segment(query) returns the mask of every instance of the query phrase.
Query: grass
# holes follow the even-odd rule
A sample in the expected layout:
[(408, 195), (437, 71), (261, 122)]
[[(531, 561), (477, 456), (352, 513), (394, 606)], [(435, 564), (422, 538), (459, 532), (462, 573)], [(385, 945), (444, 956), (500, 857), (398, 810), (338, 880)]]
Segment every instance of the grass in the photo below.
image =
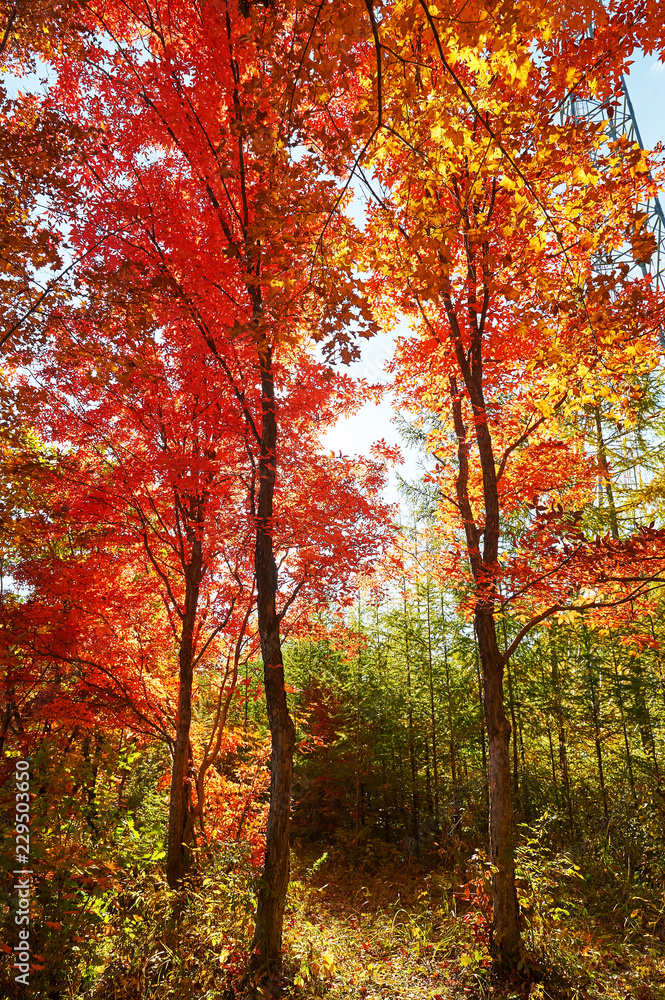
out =
[[(523, 835), (518, 853), (518, 884), (523, 917), (523, 940), (533, 962), (531, 970), (502, 981), (492, 971), (488, 952), (489, 874), (485, 857), (458, 840), (445, 853), (433, 851), (412, 859), (397, 848), (369, 838), (357, 842), (342, 833), (327, 851), (295, 844), (284, 928), (284, 976), (271, 984), (273, 994), (294, 1000), (581, 1000), (665, 1000), (665, 939), (659, 868), (650, 880), (628, 882), (624, 871), (588, 845), (581, 851), (586, 871), (581, 872), (567, 855), (549, 852), (541, 835)], [(178, 927), (168, 927), (172, 900), (164, 885), (147, 873), (119, 896), (120, 909), (108, 926), (103, 973), (84, 995), (86, 1000), (259, 1000), (266, 993), (254, 985), (241, 987), (251, 944), (257, 873), (236, 845), (193, 879)]]
[(470, 862), (463, 876), (432, 856), (411, 862), (394, 848), (368, 842), (362, 850), (345, 847), (318, 858), (310, 852), (295, 854), (285, 925), (286, 974), (293, 985), (287, 991), (295, 998), (327, 997), (331, 1000), (354, 998), (361, 1000), (450, 1000), (465, 997), (481, 1000), (665, 1000), (665, 949), (662, 939), (639, 928), (626, 930), (607, 918), (590, 915), (587, 905), (591, 890), (580, 877), (562, 876), (553, 888), (544, 876), (536, 890), (528, 878), (521, 879), (525, 916), (524, 938), (535, 960), (536, 973), (501, 981), (492, 974), (487, 947), (482, 858)]

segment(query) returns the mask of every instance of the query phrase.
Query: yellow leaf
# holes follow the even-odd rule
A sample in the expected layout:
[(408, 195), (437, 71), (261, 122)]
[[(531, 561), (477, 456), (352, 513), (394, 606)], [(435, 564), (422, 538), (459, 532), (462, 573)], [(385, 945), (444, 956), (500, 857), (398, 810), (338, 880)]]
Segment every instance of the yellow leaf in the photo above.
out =
[(518, 85), (523, 89), (527, 86), (530, 67), (530, 61), (526, 58), (517, 69), (516, 77)]
[(535, 407), (547, 418), (552, 417), (554, 413), (553, 408), (547, 400), (537, 400), (535, 403)]

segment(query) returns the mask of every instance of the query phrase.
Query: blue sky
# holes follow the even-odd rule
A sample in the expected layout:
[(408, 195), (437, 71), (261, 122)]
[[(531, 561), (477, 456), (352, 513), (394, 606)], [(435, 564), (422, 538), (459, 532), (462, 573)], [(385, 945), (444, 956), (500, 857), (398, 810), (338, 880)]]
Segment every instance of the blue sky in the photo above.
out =
[(665, 65), (653, 57), (636, 58), (626, 79), (628, 89), (633, 105), (644, 145), (648, 148), (653, 148), (659, 141), (665, 143)]
[[(626, 81), (645, 148), (653, 148), (660, 142), (665, 143), (665, 65), (653, 57), (636, 56)], [(349, 454), (366, 454), (374, 441), (383, 438), (390, 444), (401, 443), (392, 421), (394, 411), (391, 399), (387, 396), (381, 404), (368, 403), (353, 417), (341, 421), (324, 436), (324, 447)], [(379, 336), (363, 345), (362, 360), (350, 368), (350, 375), (364, 378), (371, 382), (386, 382), (384, 366), (391, 356), (394, 341), (389, 336)], [(406, 462), (400, 473), (408, 479), (414, 479), (417, 474), (415, 459), (403, 448)], [(396, 478), (393, 472), (388, 495), (391, 500), (397, 501)]]

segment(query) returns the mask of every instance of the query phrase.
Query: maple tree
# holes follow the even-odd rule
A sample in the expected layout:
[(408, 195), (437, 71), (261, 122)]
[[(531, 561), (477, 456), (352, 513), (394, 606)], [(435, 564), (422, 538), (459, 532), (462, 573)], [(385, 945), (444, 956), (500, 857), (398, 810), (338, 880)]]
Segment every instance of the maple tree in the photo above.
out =
[[(371, 287), (377, 319), (389, 325), (406, 312), (420, 332), (400, 344), (394, 368), (403, 407), (435, 416), (427, 437), (441, 503), (439, 550), (427, 578), (450, 573), (467, 589), (462, 604), (473, 618), (482, 662), (489, 757), (494, 960), (506, 969), (521, 962), (511, 795), (519, 776), (512, 681), (513, 772), (503, 692), (503, 668), (539, 623), (584, 614), (591, 626), (621, 628), (646, 607), (664, 568), (660, 531), (644, 527), (625, 538), (615, 517), (608, 538), (591, 541), (600, 518), (590, 508), (600, 485), (614, 509), (601, 420), (630, 421), (654, 365), (663, 306), (651, 285), (627, 268), (596, 274), (604, 248), (630, 244), (635, 261), (647, 261), (652, 245), (638, 202), (657, 187), (657, 162), (621, 137), (609, 144), (602, 128), (556, 117), (571, 94), (606, 100), (609, 116), (621, 73), (633, 48), (663, 46), (655, 3), (569, 3), (554, 12), (542, 2), (465, 5), (463, 21), (452, 4), (194, 3), (8, 4), (2, 46), (11, 66), (25, 68), (36, 54), (56, 71), (45, 99), (28, 96), (3, 104), (7, 262), (1, 294), (7, 322), (3, 337), (18, 364), (36, 356), (26, 336), (36, 318), (44, 345), (20, 388), (41, 439), (67, 451), (57, 459), (31, 456), (21, 471), (11, 450), (7, 464), (16, 480), (35, 469), (51, 493), (40, 512), (25, 519), (16, 573), (35, 595), (6, 604), (8, 639), (17, 649), (7, 687), (45, 683), (44, 663), (63, 687), (59, 663), (76, 667), (49, 710), (71, 720), (91, 691), (98, 720), (109, 696), (119, 719), (168, 733), (174, 747), (167, 870), (172, 887), (182, 882), (195, 819), (202, 820), (206, 776), (221, 745), (255, 598), (272, 749), (270, 811), (253, 949), (255, 969), (279, 966), (289, 863), (289, 822), (295, 729), (287, 700), (282, 645), (329, 602), (345, 607), (353, 577), (377, 555), (389, 534), (389, 511), (376, 500), (382, 479), (378, 464), (321, 455), (316, 434), (354, 406), (355, 386), (307, 353), (316, 341), (329, 361), (355, 357), (355, 339), (377, 330), (365, 296)], [(420, 813), (415, 641), (424, 642), (405, 600), (401, 618), (408, 721), (399, 755), (409, 757), (412, 836), (417, 842)], [(191, 721), (196, 669), (204, 656), (226, 663), (211, 730), (193, 751)], [(342, 215), (352, 177), (362, 169), (375, 207), (364, 235)], [(355, 664), (355, 825), (360, 834), (362, 677)], [(437, 716), (429, 632), (429, 713), (436, 794)], [(587, 635), (587, 670), (602, 785), (600, 719)], [(36, 527), (58, 552), (31, 549), (27, 534)], [(509, 614), (515, 626), (501, 651), (496, 622)], [(453, 702), (445, 663), (451, 757), (454, 761)], [(60, 276), (37, 289), (34, 274), (45, 265)], [(3, 399), (12, 407), (17, 373), (11, 366)], [(123, 594), (95, 581), (113, 573)], [(8, 735), (15, 695), (9, 694), (3, 730)], [(593, 457), (584, 423), (596, 426)], [(173, 649), (178, 655), (178, 686), (172, 679)], [(105, 660), (94, 651), (104, 635)]]
[[(572, 416), (603, 397), (628, 421), (641, 376), (656, 365), (663, 304), (648, 278), (636, 277), (628, 265), (597, 275), (594, 263), (606, 247), (620, 247), (630, 233), (634, 260), (649, 260), (654, 238), (642, 230), (639, 202), (654, 193), (653, 160), (624, 137), (609, 142), (603, 128), (570, 118), (556, 122), (556, 107), (571, 86), (579, 93), (606, 94), (609, 108), (628, 48), (617, 44), (618, 19), (602, 14), (593, 39), (571, 51), (556, 29), (560, 20), (530, 6), (511, 41), (479, 19), (462, 39), (439, 10), (422, 15), (415, 50), (413, 30), (401, 44), (392, 35), (383, 71), (382, 112), (391, 129), (370, 161), (376, 180), (366, 182), (375, 199), (370, 249), (378, 306), (388, 318), (395, 304), (411, 317), (419, 335), (401, 340), (393, 367), (402, 404), (415, 412), (436, 415), (427, 445), (437, 464), (430, 476), (440, 489), (447, 569), (468, 577), (469, 599), (483, 669), (483, 702), (489, 743), (490, 842), (493, 871), (493, 954), (497, 966), (509, 968), (523, 962), (515, 878), (509, 749), (510, 727), (504, 710), (503, 671), (524, 636), (539, 623), (569, 608), (630, 605), (662, 581), (665, 565), (661, 534), (645, 527), (628, 540), (593, 541), (584, 530), (583, 514), (595, 487), (598, 468), (569, 424)], [(524, 623), (505, 650), (499, 648), (495, 619), (509, 607)], [(455, 121), (443, 117), (454, 92)], [(409, 101), (404, 101), (405, 77), (409, 80)]]
[[(54, 565), (19, 563), (20, 577), (37, 585), (36, 606), (42, 613), (60, 599), (68, 606), (69, 631), (50, 655), (76, 664), (84, 691), (97, 688), (129, 697), (129, 707), (145, 719), (146, 684), (145, 657), (139, 654), (134, 671), (114, 664), (110, 649), (121, 659), (132, 609), (127, 613), (121, 603), (139, 598), (141, 646), (154, 646), (150, 631), (166, 630), (175, 642), (179, 676), (176, 694), (177, 724), (173, 739), (168, 709), (164, 702), (169, 676), (147, 676), (148, 685), (158, 684), (158, 731), (166, 734), (174, 753), (167, 866), (170, 880), (175, 884), (186, 868), (183, 846), (192, 840), (194, 820), (201, 811), (203, 798), (193, 803), (190, 728), (193, 674), (199, 660), (221, 654), (219, 634), (231, 648), (235, 668), (222, 684), (228, 702), (253, 603), (252, 572), (248, 566), (247, 527), (243, 532), (246, 490), (222, 449), (231, 440), (231, 430), (219, 391), (212, 400), (201, 393), (199, 372), (194, 386), (187, 379), (193, 372), (172, 352), (149, 341), (129, 362), (135, 369), (131, 387), (113, 370), (94, 327), (78, 337), (62, 336), (53, 359), (42, 357), (41, 386), (49, 401), (35, 422), (42, 435), (66, 448), (70, 455), (56, 463), (52, 503), (61, 509), (59, 521), (68, 532), (70, 519), (75, 519), (82, 548)], [(97, 584), (96, 575), (111, 575), (114, 562), (121, 595), (119, 601)], [(149, 606), (160, 599), (166, 614), (160, 620)], [(106, 625), (113, 647), (94, 638)], [(50, 629), (43, 641), (43, 657), (54, 638)], [(135, 575), (155, 579), (136, 588)], [(168, 654), (168, 642), (157, 640), (157, 647)], [(105, 315), (107, 333), (112, 326), (110, 315)], [(98, 365), (91, 380), (89, 365)], [(42, 480), (48, 470), (37, 468)]]
[(76, 287), (77, 258), (72, 259), (62, 232), (48, 217), (48, 207), (61, 198), (71, 198), (74, 194), (63, 167), (84, 140), (79, 128), (54, 106), (47, 107), (35, 92), (35, 81), (48, 71), (49, 60), (65, 49), (82, 57), (81, 33), (86, 29), (77, 19), (79, 4), (74, 0), (14, 0), (0, 5), (0, 52), (3, 76), (0, 82), (1, 139), (2, 143), (0, 238), (2, 246), (2, 329), (0, 348), (11, 340), (13, 351), (21, 344), (29, 357), (35, 354), (44, 337), (44, 328), (51, 310), (66, 301)]
[(93, 35), (83, 62), (66, 52), (54, 61), (59, 75), (48, 100), (97, 140), (83, 148), (81, 163), (70, 171), (78, 186), (76, 210), (66, 217), (72, 245), (105, 273), (127, 268), (143, 293), (166, 299), (187, 318), (216, 365), (216, 381), (227, 384), (246, 426), (245, 451), (256, 475), (255, 558), (258, 616), (273, 743), (273, 774), (264, 884), (256, 922), (261, 963), (279, 960), (283, 904), (288, 875), (288, 826), (293, 730), (286, 704), (279, 635), (280, 617), (276, 609), (277, 577), (273, 538), (277, 434), (275, 374), (280, 345), (313, 332), (315, 339), (338, 338), (332, 349), (350, 356), (348, 324), (353, 319), (366, 333), (370, 326), (368, 310), (351, 275), (353, 263), (344, 247), (339, 215), (327, 227), (342, 241), (341, 255), (333, 259), (319, 238), (335, 197), (335, 185), (321, 181), (316, 157), (291, 158), (289, 151), (301, 130), (307, 93), (289, 94), (286, 85), (299, 79), (299, 54), (292, 48), (287, 66), (277, 42), (283, 29), (304, 37), (313, 25), (306, 19), (250, 10), (254, 31), (248, 32), (247, 12), (210, 4), (195, 10), (190, 4), (142, 6), (87, 4), (78, 13)]
[[(116, 293), (150, 301), (159, 324), (170, 318), (171, 336), (191, 338), (208, 362), (205, 376), (234, 399), (245, 434), (237, 453), (248, 462), (256, 493), (249, 504), (248, 517), (256, 527), (255, 564), (258, 616), (273, 741), (273, 780), (266, 855), (266, 880), (257, 915), (257, 942), (261, 962), (279, 961), (283, 905), (288, 875), (288, 830), (293, 730), (286, 705), (279, 633), (284, 610), (278, 613), (274, 497), (276, 472), (277, 406), (288, 417), (288, 398), (275, 399), (289, 388), (298, 397), (288, 431), (301, 445), (309, 443), (303, 420), (319, 420), (327, 388), (336, 386), (326, 366), (311, 367), (310, 377), (321, 381), (323, 395), (307, 377), (299, 383), (287, 379), (290, 345), (310, 335), (329, 340), (330, 352), (353, 353), (346, 326), (353, 320), (364, 334), (372, 330), (368, 309), (351, 274), (353, 266), (339, 216), (326, 220), (336, 199), (336, 185), (320, 180), (317, 158), (291, 159), (289, 150), (302, 125), (302, 113), (277, 82), (293, 80), (299, 61), (295, 52), (289, 67), (274, 63), (270, 54), (282, 22), (260, 13), (254, 35), (246, 33), (246, 18), (208, 6), (200, 12), (185, 4), (152, 10), (87, 6), (82, 20), (113, 39), (114, 59), (100, 39), (89, 46), (85, 63), (67, 53), (54, 60), (59, 74), (48, 100), (95, 140), (83, 147), (81, 161), (69, 170), (77, 188), (76, 198), (62, 215), (77, 255), (86, 255), (86, 272), (91, 290), (100, 272), (106, 285), (118, 275)], [(320, 238), (325, 221), (340, 253), (334, 258)], [(192, 564), (188, 591), (196, 602), (196, 569)], [(286, 100), (291, 100), (291, 118), (280, 124)], [(361, 545), (347, 562), (350, 567), (365, 554)], [(318, 539), (324, 559), (335, 557), (324, 549), (325, 530)], [(351, 506), (341, 521), (352, 519), (362, 526)], [(120, 359), (121, 377), (130, 380), (124, 359)], [(311, 544), (301, 570), (314, 560)], [(290, 233), (284, 226), (284, 212), (293, 220)], [(310, 31), (306, 20), (296, 26), (299, 33)], [(260, 85), (272, 73), (270, 90)]]
[[(45, 410), (51, 435), (62, 440), (66, 435), (76, 449), (78, 472), (88, 496), (72, 504), (72, 512), (120, 535), (127, 531), (144, 549), (146, 560), (156, 577), (177, 643), (179, 678), (169, 817), (167, 876), (174, 887), (182, 877), (187, 863), (183, 845), (192, 841), (194, 820), (202, 808), (202, 798), (194, 807), (191, 775), (193, 766), (190, 736), (193, 676), (196, 665), (204, 657), (222, 653), (215, 639), (221, 635), (232, 649), (235, 668), (226, 684), (230, 698), (253, 601), (252, 571), (248, 565), (247, 529), (244, 517), (248, 493), (235, 466), (237, 444), (228, 402), (217, 389), (212, 396), (205, 394), (205, 365), (193, 366), (191, 349), (185, 359), (177, 351), (151, 343), (129, 362), (133, 369), (131, 383), (121, 371), (118, 382), (111, 371), (107, 390), (99, 400), (99, 382), (103, 380), (99, 347), (95, 349), (96, 377), (89, 384), (89, 354), (80, 343), (78, 356), (85, 366), (80, 383), (67, 360), (68, 343), (62, 338), (52, 377), (43, 376), (52, 398), (63, 385), (76, 386), (76, 404), (65, 407), (64, 422), (60, 426), (50, 407)], [(92, 447), (103, 459), (86, 468), (87, 452)], [(107, 334), (111, 317), (105, 316)]]
[[(128, 562), (128, 573), (150, 574), (169, 619), (158, 626), (173, 633), (180, 663), (175, 751), (171, 783), (171, 815), (167, 871), (175, 887), (187, 867), (183, 845), (192, 840), (194, 820), (202, 820), (205, 776), (218, 754), (254, 602), (250, 554), (251, 506), (255, 503), (256, 479), (243, 447), (242, 422), (233, 435), (233, 413), (215, 381), (204, 378), (210, 355), (205, 350), (199, 366), (193, 365), (190, 344), (183, 358), (174, 338), (147, 338), (133, 345), (131, 326), (106, 310), (102, 315), (70, 313), (51, 357), (42, 356), (39, 378), (42, 406), (32, 419), (40, 434), (65, 446), (70, 457), (57, 463), (53, 503), (63, 508), (59, 516), (67, 532), (72, 517), (90, 538), (72, 565), (19, 560), (19, 578), (39, 588), (35, 602), (41, 615), (59, 616), (45, 580), (69, 603), (70, 632), (60, 653), (42, 640), (41, 654), (84, 665), (83, 690), (94, 690), (100, 680), (91, 670), (100, 655), (80, 648), (92, 640), (84, 622), (96, 616), (110, 625), (112, 607), (119, 603), (95, 579), (116, 562)], [(353, 407), (355, 384), (346, 378), (327, 378), (327, 396), (314, 390), (323, 366), (301, 358), (281, 383), (307, 387), (318, 421), (307, 430), (302, 406), (292, 413), (293, 432), (285, 443), (284, 499), (274, 541), (282, 568), (280, 620), (297, 629), (321, 601), (344, 600), (344, 590), (357, 568), (376, 553), (376, 513), (371, 501), (384, 480), (377, 464), (316, 455), (315, 429), (336, 417), (339, 407)], [(229, 646), (215, 725), (200, 763), (192, 758), (190, 731), (194, 669), (199, 661), (217, 658)], [(140, 720), (146, 717), (145, 698), (137, 698), (136, 683), (145, 687), (144, 661), (139, 661), (138, 676), (110, 666), (108, 648), (104, 665), (98, 666), (126, 698), (127, 688), (135, 693), (129, 705)], [(160, 732), (170, 731), (169, 711), (162, 704)], [(115, 641), (121, 653), (126, 622), (116, 626)]]

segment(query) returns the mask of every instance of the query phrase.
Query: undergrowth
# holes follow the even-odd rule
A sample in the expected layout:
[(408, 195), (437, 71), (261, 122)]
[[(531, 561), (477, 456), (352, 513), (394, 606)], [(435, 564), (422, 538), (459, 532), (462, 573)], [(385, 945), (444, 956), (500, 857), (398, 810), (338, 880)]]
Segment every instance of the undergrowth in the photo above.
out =
[[(491, 867), (484, 852), (456, 839), (415, 856), (367, 836), (341, 835), (324, 849), (295, 843), (284, 927), (284, 971), (278, 991), (293, 1000), (417, 1000), (665, 1000), (665, 949), (662, 919), (662, 870), (654, 852), (646, 869), (627, 865), (626, 832), (579, 843), (575, 854), (551, 851), (547, 817), (536, 827), (522, 827), (518, 855), (518, 884), (528, 965), (509, 980), (499, 980), (492, 971), (487, 943), (491, 918)], [(230, 843), (209, 857), (198, 856), (198, 869), (180, 896), (167, 888), (158, 863), (119, 872), (113, 886), (97, 901), (93, 965), (77, 978), (83, 989), (64, 988), (57, 996), (109, 1000), (261, 1000), (262, 988), (245, 978), (253, 930), (257, 872), (246, 846)]]
[(333, 1000), (352, 997), (363, 1000), (424, 998), (442, 1000), (464, 997), (499, 1000), (663, 1000), (665, 996), (665, 949), (661, 936), (643, 933), (645, 925), (634, 916), (634, 926), (610, 924), (593, 908), (603, 890), (592, 858), (587, 866), (576, 863), (568, 853), (554, 854), (545, 847), (544, 828), (524, 829), (518, 854), (518, 882), (525, 944), (529, 955), (528, 966), (506, 982), (493, 975), (488, 951), (491, 870), (483, 851), (469, 852), (462, 868), (454, 871), (433, 853), (418, 859), (402, 856), (392, 847), (371, 841), (357, 845), (348, 840), (316, 859), (296, 856), (285, 931), (286, 950), (293, 976), (292, 995), (303, 999), (324, 995)]

